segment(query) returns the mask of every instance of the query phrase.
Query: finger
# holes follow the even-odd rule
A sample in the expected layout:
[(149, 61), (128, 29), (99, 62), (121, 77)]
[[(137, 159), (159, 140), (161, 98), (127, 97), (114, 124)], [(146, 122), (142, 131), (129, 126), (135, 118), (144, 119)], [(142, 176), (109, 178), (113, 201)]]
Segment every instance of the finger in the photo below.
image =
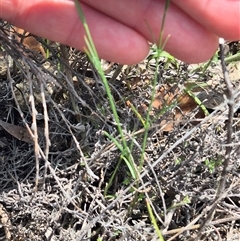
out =
[[(1, 17), (7, 20), (13, 24), (23, 28), (37, 35), (75, 47), (79, 49), (83, 50), (85, 46), (84, 36), (85, 32), (77, 14), (74, 3), (72, 1), (64, 0), (52, 1), (48, 0), (34, 1), (16, 1), (2, 0), (2, 8)], [(100, 57), (112, 61), (127, 64), (131, 64), (136, 63), (144, 59), (147, 55), (149, 51), (149, 45), (146, 39), (136, 31), (97, 11), (86, 5), (82, 4), (82, 7), (92, 34), (93, 39)], [(13, 9), (18, 9), (18, 11), (13, 11)]]
[[(167, 39), (165, 50), (166, 50), (176, 57), (186, 62), (193, 63), (206, 61), (213, 55), (217, 48), (218, 44), (218, 38), (208, 30), (175, 5), (172, 3), (167, 11), (167, 15), (164, 27), (163, 36), (163, 43)], [(82, 0), (83, 2), (117, 20), (134, 29), (141, 34), (147, 39), (152, 42), (158, 42), (161, 30), (161, 24), (164, 13), (165, 1), (149, 0), (142, 1), (136, 0), (120, 0), (107, 0), (103, 1), (87, 0)]]
[(217, 35), (226, 39), (231, 40), (240, 40), (240, 4), (239, 0), (232, 1), (226, 0), (202, 0), (198, 1), (194, 0), (172, 0), (174, 3), (186, 12), (193, 18), (202, 24), (204, 24), (209, 30), (213, 32)]

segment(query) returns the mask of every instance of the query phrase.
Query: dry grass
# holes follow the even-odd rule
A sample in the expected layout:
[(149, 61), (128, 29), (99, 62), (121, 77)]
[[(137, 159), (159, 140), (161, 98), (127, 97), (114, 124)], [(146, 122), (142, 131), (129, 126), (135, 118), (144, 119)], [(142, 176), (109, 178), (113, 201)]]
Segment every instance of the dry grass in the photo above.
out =
[[(51, 52), (47, 59), (36, 53), (31, 53), (19, 43), (7, 38), (7, 25), (2, 25), (0, 31), (0, 41), (2, 48), (0, 84), (0, 121), (14, 125), (15, 137), (8, 128), (0, 127), (0, 237), (4, 240), (49, 240), (53, 241), (58, 240), (158, 240), (146, 207), (146, 200), (150, 203), (165, 240), (189, 240), (197, 234), (201, 224), (205, 222), (210, 209), (214, 207), (213, 215), (202, 232), (201, 240), (239, 240), (240, 222), (240, 138), (238, 113), (240, 96), (238, 78), (233, 83), (235, 108), (230, 161), (227, 168), (226, 185), (215, 206), (216, 195), (226, 153), (228, 110), (227, 99), (223, 98), (215, 108), (208, 108), (210, 115), (204, 118), (196, 116), (200, 109), (197, 105), (189, 111), (180, 111), (181, 106), (174, 102), (155, 108), (151, 113), (152, 119), (140, 182), (136, 186), (125, 163), (120, 161), (121, 154), (114, 144), (104, 134), (105, 130), (117, 139), (119, 138), (104, 88), (98, 75), (84, 54), (74, 49), (54, 43), (41, 43)], [(138, 65), (120, 67), (116, 64), (103, 63), (117, 107), (118, 113), (126, 139), (131, 147), (135, 165), (139, 165), (143, 135), (143, 125), (131, 106), (136, 107), (143, 119), (151, 96), (151, 85), (156, 65), (146, 60)], [(157, 89), (175, 90), (170, 94), (178, 99), (184, 92), (187, 81), (200, 81), (209, 85), (195, 95), (204, 96), (203, 103), (206, 107), (213, 98), (212, 92), (218, 96), (226, 91), (219, 64), (213, 64), (204, 74), (199, 70), (193, 74), (189, 71), (193, 67), (179, 62), (168, 64), (163, 60), (158, 63), (162, 66)], [(116, 174), (106, 194), (106, 189), (117, 166)], [(32, 140), (31, 144), (23, 141), (26, 134)], [(176, 120), (175, 113), (182, 113), (180, 120)], [(170, 130), (165, 128), (165, 123), (172, 123)], [(117, 77), (116, 71), (121, 72)]]

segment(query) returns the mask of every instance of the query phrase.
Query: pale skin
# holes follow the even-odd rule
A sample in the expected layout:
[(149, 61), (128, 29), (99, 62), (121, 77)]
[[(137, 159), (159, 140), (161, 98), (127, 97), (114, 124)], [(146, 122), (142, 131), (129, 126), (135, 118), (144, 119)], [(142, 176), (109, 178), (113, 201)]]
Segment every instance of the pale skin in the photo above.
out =
[[(100, 57), (105, 59), (123, 64), (133, 64), (139, 62), (145, 58), (149, 51), (149, 42), (157, 42), (159, 36), (165, 1), (161, 0), (80, 0), (83, 10)], [(168, 11), (163, 36), (168, 39), (165, 49), (179, 59), (189, 63), (196, 63), (206, 61), (213, 55), (217, 48), (219, 35), (228, 40), (240, 40), (240, 0), (173, 0)], [(15, 0), (0, 0), (0, 18), (4, 19), (15, 25), (24, 29), (34, 34), (75, 47), (82, 50), (85, 45), (83, 37), (84, 33), (83, 27), (78, 17), (73, 0), (33, 0), (29, 1)]]

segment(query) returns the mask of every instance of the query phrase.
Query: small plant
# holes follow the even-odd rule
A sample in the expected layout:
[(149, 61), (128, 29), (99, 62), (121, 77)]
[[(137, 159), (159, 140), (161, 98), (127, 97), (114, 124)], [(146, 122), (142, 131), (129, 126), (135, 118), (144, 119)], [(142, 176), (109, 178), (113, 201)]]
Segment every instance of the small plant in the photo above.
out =
[(107, 137), (109, 139), (114, 143), (121, 153), (116, 167), (104, 191), (104, 195), (107, 196), (107, 193), (112, 184), (120, 165), (123, 160), (128, 168), (130, 173), (133, 180), (137, 180), (139, 176), (139, 172), (137, 166), (135, 165), (131, 150), (132, 145), (128, 143), (123, 131), (117, 111), (116, 105), (107, 80), (103, 70), (101, 66), (100, 58), (99, 57), (93, 41), (83, 12), (80, 3), (76, 0), (75, 3), (79, 17), (84, 27), (86, 34), (84, 37), (86, 45), (84, 49), (86, 53), (93, 65), (97, 71), (101, 79), (105, 89), (107, 97), (112, 113), (119, 135), (117, 138), (105, 131), (103, 132)]
[(217, 167), (221, 165), (223, 161), (222, 159), (217, 159), (219, 158), (213, 159), (208, 159), (208, 157), (205, 161), (205, 164), (210, 172), (211, 173), (213, 173)]

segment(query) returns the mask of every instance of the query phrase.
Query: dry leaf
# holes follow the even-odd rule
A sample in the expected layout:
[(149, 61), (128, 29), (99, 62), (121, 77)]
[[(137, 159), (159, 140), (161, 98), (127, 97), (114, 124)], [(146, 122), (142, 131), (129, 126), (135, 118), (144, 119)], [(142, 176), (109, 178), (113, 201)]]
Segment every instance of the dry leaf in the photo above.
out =
[[(193, 98), (189, 95), (185, 93), (179, 93), (179, 89), (177, 88), (161, 87), (156, 96), (154, 100), (152, 105), (154, 110), (161, 110), (164, 106), (173, 104), (176, 99), (177, 106), (179, 107), (175, 109), (175, 112), (170, 115), (171, 119), (172, 120), (163, 120), (160, 125), (163, 129), (163, 130), (168, 132), (169, 131), (173, 130), (174, 126), (179, 124), (183, 118), (185, 114), (187, 114), (191, 113), (194, 109), (198, 107), (198, 105)], [(147, 109), (149, 107), (143, 103), (137, 108), (139, 112), (142, 116)], [(199, 109), (195, 117), (198, 118), (204, 118), (205, 116), (204, 112), (200, 109)], [(154, 112), (150, 113), (154, 115)]]
[(33, 144), (33, 139), (27, 129), (27, 128), (10, 124), (1, 120), (0, 121), (0, 126), (5, 130), (11, 135), (17, 139), (28, 143)]

